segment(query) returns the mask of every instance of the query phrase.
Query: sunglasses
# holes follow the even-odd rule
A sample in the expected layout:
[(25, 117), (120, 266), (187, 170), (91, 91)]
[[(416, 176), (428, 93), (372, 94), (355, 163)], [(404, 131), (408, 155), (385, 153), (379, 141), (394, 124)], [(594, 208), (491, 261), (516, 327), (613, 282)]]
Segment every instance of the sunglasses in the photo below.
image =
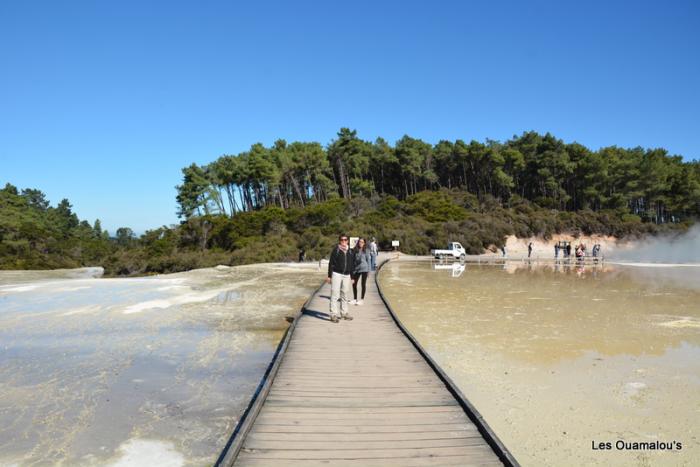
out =
[(342, 242), (348, 241), (348, 238), (341, 238), (340, 241), (344, 241)]

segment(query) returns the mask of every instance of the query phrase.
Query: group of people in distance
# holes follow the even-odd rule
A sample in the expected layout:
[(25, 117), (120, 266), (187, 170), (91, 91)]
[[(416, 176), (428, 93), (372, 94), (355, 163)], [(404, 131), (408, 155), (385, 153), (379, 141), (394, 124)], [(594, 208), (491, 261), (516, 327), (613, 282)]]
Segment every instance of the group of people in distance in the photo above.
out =
[[(338, 323), (340, 319), (353, 320), (349, 310), (350, 286), (353, 290), (353, 305), (362, 305), (365, 297), (367, 277), (370, 271), (375, 271), (378, 251), (378, 246), (374, 237), (368, 245), (364, 238), (359, 238), (353, 248), (349, 246), (349, 237), (344, 234), (339, 236), (339, 242), (332, 250), (328, 266), (328, 275), (325, 281), (331, 284), (330, 310), (330, 322)], [(361, 286), (360, 297), (358, 301), (358, 281)]]
[[(557, 242), (554, 247), (555, 251), (555, 258), (559, 258), (559, 251), (563, 249), (563, 255), (565, 259), (571, 256), (572, 248), (571, 243), (566, 242), (568, 243), (564, 246), (560, 246)], [(583, 243), (581, 243), (575, 247), (575, 257), (579, 260), (583, 260), (586, 255), (586, 245)], [(594, 244), (592, 251), (592, 255), (595, 259), (600, 255), (601, 245), (599, 244)], [(531, 247), (529, 247), (528, 258), (530, 255)]]

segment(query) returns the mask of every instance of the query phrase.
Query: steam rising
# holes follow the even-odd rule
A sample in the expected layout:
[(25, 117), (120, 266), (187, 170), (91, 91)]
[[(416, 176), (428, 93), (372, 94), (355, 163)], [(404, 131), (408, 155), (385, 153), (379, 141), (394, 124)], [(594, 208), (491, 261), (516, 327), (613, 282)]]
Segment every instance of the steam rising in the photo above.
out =
[(615, 250), (611, 255), (614, 259), (619, 260), (641, 262), (666, 263), (700, 263), (700, 225), (696, 225), (682, 235), (668, 235), (650, 238), (634, 243), (631, 248), (624, 249), (620, 248)]

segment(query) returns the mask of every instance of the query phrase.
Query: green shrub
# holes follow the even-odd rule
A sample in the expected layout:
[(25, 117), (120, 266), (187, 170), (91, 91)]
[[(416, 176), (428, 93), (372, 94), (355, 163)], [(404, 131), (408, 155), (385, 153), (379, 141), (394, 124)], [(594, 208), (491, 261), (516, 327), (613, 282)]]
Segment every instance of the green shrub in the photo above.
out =
[(417, 216), (429, 222), (459, 221), (467, 218), (468, 216), (466, 209), (454, 203), (446, 191), (424, 191), (409, 197), (406, 202), (404, 210), (408, 215)]
[(626, 214), (623, 214), (621, 220), (625, 223), (636, 224), (640, 224), (642, 221), (641, 217), (637, 215), (628, 213), (624, 213)]

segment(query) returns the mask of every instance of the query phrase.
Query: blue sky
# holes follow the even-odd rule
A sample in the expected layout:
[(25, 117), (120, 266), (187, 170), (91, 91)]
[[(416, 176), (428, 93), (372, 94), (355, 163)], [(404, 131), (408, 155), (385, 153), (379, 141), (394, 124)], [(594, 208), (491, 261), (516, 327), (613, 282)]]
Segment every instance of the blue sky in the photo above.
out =
[(257, 141), (269, 145), (277, 138), (328, 143), (342, 126), (354, 127), (364, 140), (381, 136), (392, 142), (406, 134), (434, 143), (441, 139), (504, 140), (528, 130), (548, 131), (568, 142), (577, 141), (593, 149), (608, 145), (662, 147), (689, 160), (700, 158), (700, 27), (700, 8), (692, 1), (648, 2), (589, 1), (437, 2), (335, 2), (321, 1), (284, 2), (143, 2), (40, 2), (0, 2), (0, 183), (42, 189), (54, 204), (67, 197), (82, 220), (99, 218), (112, 233), (121, 225), (139, 231), (177, 222), (174, 186), (181, 182), (181, 168), (193, 162), (205, 164), (221, 155), (241, 152)]

